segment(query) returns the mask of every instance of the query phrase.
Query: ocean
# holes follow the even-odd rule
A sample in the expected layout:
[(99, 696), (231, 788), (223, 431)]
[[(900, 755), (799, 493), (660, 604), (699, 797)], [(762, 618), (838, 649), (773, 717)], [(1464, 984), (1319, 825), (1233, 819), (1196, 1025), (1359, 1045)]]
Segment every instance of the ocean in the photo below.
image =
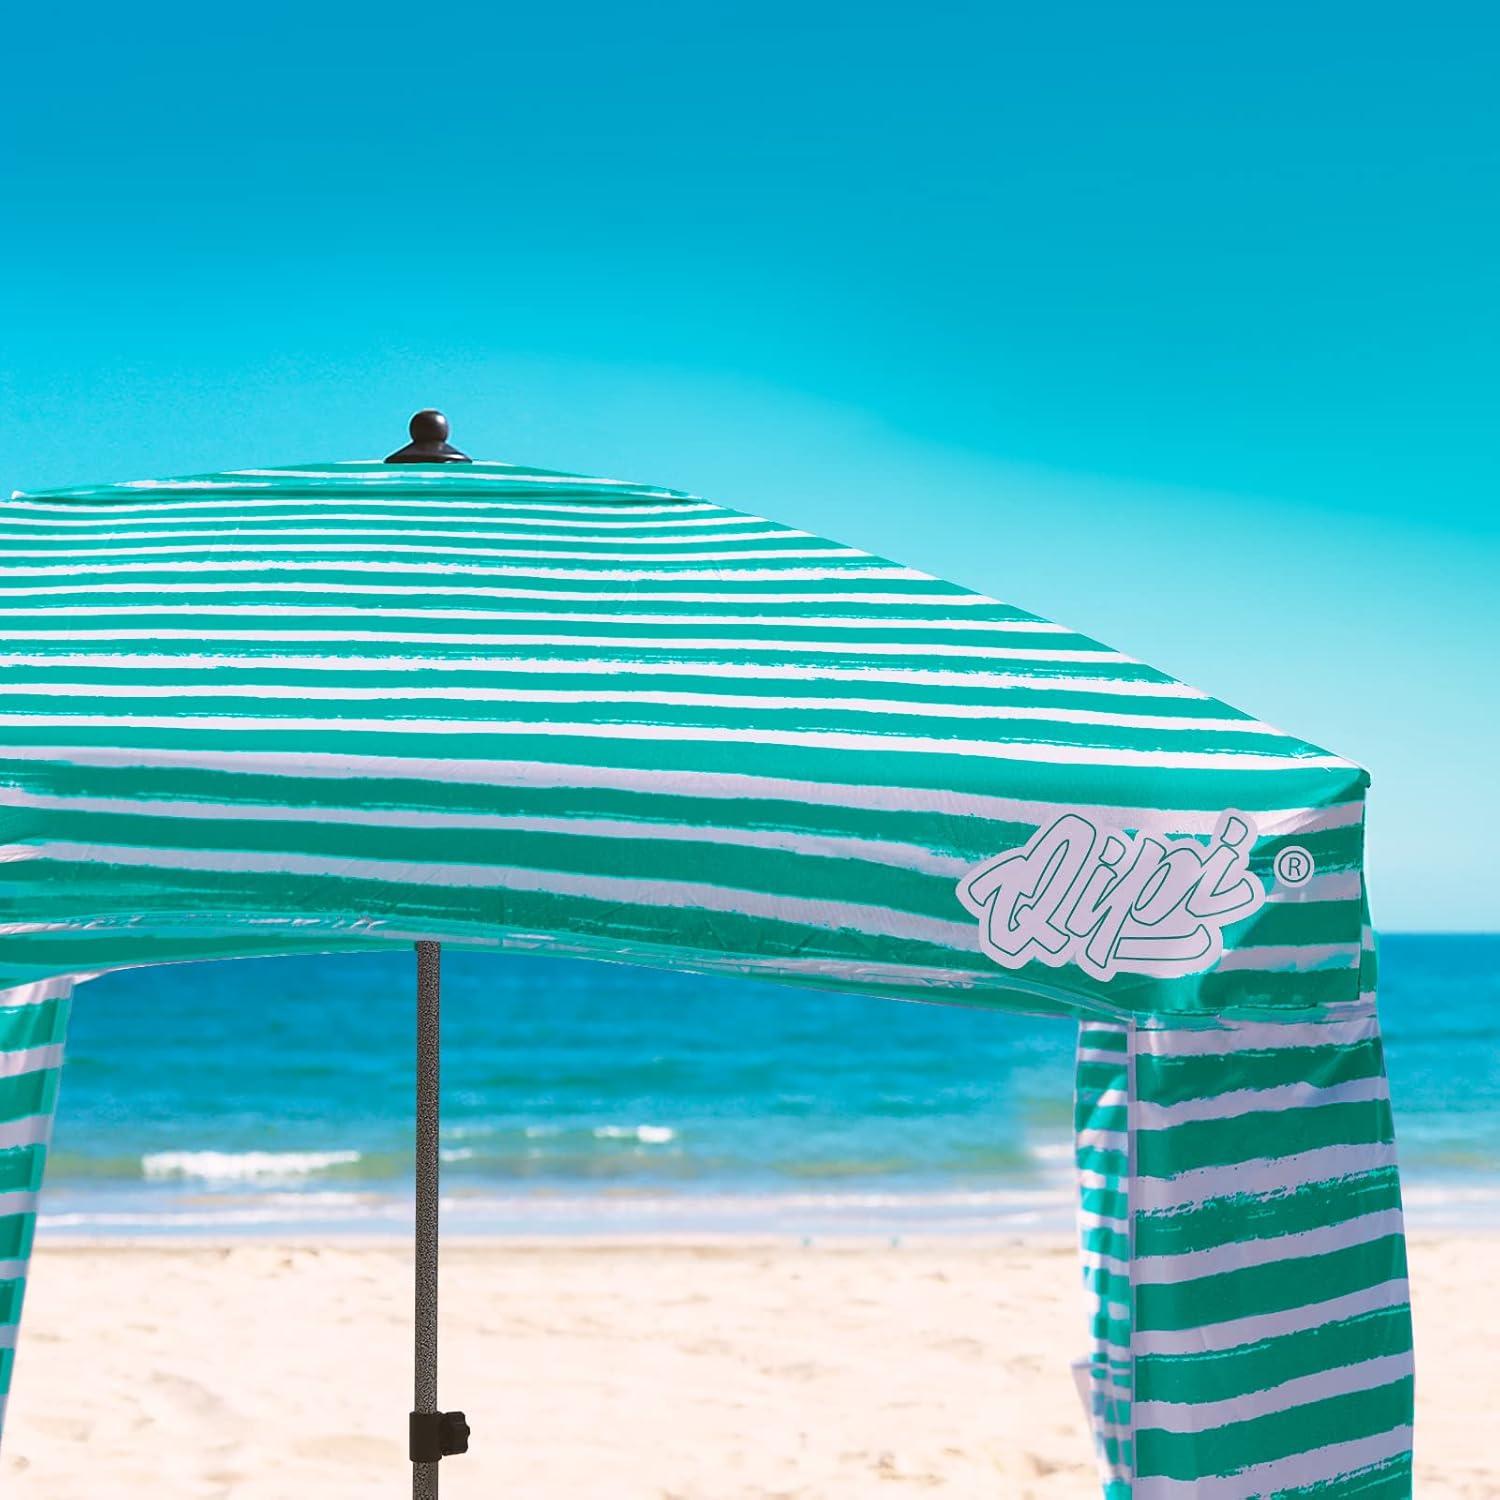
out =
[[(1072, 1024), (552, 958), (444, 953), (443, 1177), (445, 1234), (756, 1233), (817, 1235), (1019, 1231), (1070, 1228)], [(413, 959), (394, 954), (140, 969), (107, 976), (79, 988), (41, 1214), (44, 1234), (405, 1233), (411, 1214)], [(1381, 1006), (1408, 1206), (1414, 1226), (1500, 1225), (1500, 936), (1394, 936), (1381, 939)]]

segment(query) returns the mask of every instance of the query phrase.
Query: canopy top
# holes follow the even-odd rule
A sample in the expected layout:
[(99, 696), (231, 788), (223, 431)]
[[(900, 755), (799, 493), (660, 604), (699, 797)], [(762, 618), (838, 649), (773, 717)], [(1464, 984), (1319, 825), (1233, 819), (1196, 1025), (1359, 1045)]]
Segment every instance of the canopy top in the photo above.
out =
[[(670, 489), (492, 462), (386, 463), (371, 460), (253, 469), (16, 495), (0, 512), (6, 590), (0, 864), (1, 983), (173, 958), (356, 947), (423, 936), (459, 943), (521, 945), (920, 997), (1110, 1013), (1275, 1007), (1278, 973), (1317, 971), (1330, 998), (1343, 998), (1360, 960), (1362, 770), (1091, 639), (995, 599), (801, 530)], [(1287, 848), (1308, 857), (1304, 880), (1276, 867)]]

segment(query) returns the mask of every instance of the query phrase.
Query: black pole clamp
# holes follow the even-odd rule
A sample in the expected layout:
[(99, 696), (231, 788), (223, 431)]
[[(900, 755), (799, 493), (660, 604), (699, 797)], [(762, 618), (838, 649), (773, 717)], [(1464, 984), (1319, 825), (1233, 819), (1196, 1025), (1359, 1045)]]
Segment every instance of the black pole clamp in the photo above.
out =
[(409, 1445), (410, 1461), (414, 1463), (434, 1463), (445, 1457), (466, 1453), (471, 1430), (463, 1412), (437, 1412), (425, 1413), (411, 1412), (409, 1422)]

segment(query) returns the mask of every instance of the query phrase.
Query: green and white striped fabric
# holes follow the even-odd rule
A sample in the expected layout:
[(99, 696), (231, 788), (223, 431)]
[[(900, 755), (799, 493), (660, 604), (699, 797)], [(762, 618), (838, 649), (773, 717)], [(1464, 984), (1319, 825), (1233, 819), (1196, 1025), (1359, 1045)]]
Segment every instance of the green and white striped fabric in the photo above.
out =
[(60, 978), (0, 992), (0, 1431), (10, 1386), (27, 1267), (35, 1225), (35, 1216), (57, 1096), (72, 988), (70, 979)]
[(1075, 1091), (1075, 1132), (1078, 1175), (1080, 1246), (1090, 1337), (1087, 1365), (1089, 1405), (1106, 1500), (1127, 1500), (1131, 1493), (1133, 1451), (1131, 1419), (1133, 1395), (1130, 1184), (1130, 1026), (1087, 1021), (1079, 1025)]
[[(669, 490), (496, 464), (426, 466), (337, 463), (23, 495), (0, 507), (0, 983), (22, 998), (0, 1010), (15, 1128), (9, 1310), (13, 1325), (65, 1020), (55, 980), (130, 965), (275, 953), (354, 951), (430, 938), (465, 947), (519, 948), (1081, 1018), (1080, 1153), (1121, 1153), (1118, 1171), (1085, 1164), (1085, 1239), (1107, 1305), (1097, 1356), (1115, 1389), (1102, 1427), (1117, 1493), (1166, 1494), (1213, 1477), (1213, 1494), (1398, 1492), (1347, 1477), (1398, 1460), (1410, 1426), (1410, 1386), (1388, 1381), (1389, 1423), (1366, 1433), (1373, 1388), (1348, 1371), (1404, 1355), (1387, 1346), (1405, 1303), (1353, 1327), (1233, 1366), (1160, 1354), (1161, 1316), (1185, 1350), (1198, 1330), (1213, 1353), (1221, 1288), (1238, 1337), (1260, 1313), (1232, 1278), (1176, 1304), (1138, 1243), (1148, 1224), (1200, 1222), (1170, 1275), (1244, 1254), (1335, 1277), (1309, 1247), (1358, 1233), (1330, 1206), (1377, 1154), (1392, 1194), (1388, 1114), (1365, 1067), (1378, 1052), (1371, 993), (1364, 986), (1363, 771), (1106, 647), (1014, 607), (843, 545)], [(1167, 1038), (1206, 1048), (1189, 1096), (1152, 1094), (1141, 1061)], [(1098, 1052), (1128, 1055), (1126, 1080), (1092, 1092)], [(1399, 1250), (1399, 1204), (1381, 1199), (1370, 1221)], [(1211, 1156), (1220, 1134), (1247, 1154), (1233, 1162)], [(1105, 1284), (1123, 1265), (1159, 1278)], [(1327, 1026), (1327, 1048), (1296, 1039)], [(1268, 1329), (1291, 1324), (1267, 1303)]]
[(1080, 1032), (1078, 1100), (1083, 1261), (1092, 1317), (1092, 1406), (1107, 1496), (1154, 1500), (1252, 1495), (1398, 1497), (1411, 1495), (1412, 1346), (1401, 1210), (1388, 1097), (1373, 1002), (1359, 1002), (1303, 1024), (1221, 1020), (1209, 1025), (1088, 1023)]

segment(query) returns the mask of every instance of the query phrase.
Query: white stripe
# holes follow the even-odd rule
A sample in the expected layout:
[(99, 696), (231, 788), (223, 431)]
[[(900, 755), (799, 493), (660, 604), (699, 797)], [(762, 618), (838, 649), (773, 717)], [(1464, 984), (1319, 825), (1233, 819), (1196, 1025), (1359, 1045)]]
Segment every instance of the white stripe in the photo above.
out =
[(1280, 813), (1260, 812), (1254, 813), (1261, 840), (1362, 825), (1364, 817), (1363, 787), (1350, 789), (1344, 801), (1316, 809), (1288, 810)]
[(1283, 1157), (1252, 1159), (1241, 1163), (1192, 1169), (1166, 1179), (1140, 1175), (1133, 1180), (1132, 1189), (1139, 1211), (1146, 1211), (1195, 1205), (1207, 1199), (1233, 1195), (1265, 1195), (1396, 1165), (1395, 1149), (1392, 1144), (1338, 1145), (1310, 1149)]
[[(485, 498), (463, 500), (448, 494), (409, 499), (378, 493), (368, 498), (384, 509), (431, 511), (438, 507), (444, 515), (459, 511), (533, 511), (547, 514), (616, 515), (633, 520), (639, 516), (713, 513), (716, 517), (739, 519), (740, 514), (719, 506), (688, 500), (659, 503), (636, 503), (634, 496), (602, 496), (594, 503), (561, 503), (549, 500)], [(28, 511), (77, 516), (91, 516), (103, 520), (132, 515), (172, 517), (183, 511), (253, 511), (308, 503), (305, 496), (291, 494), (280, 500), (264, 492), (272, 487), (265, 486), (232, 499), (178, 498), (149, 501), (76, 501), (53, 503), (27, 496), (13, 497), (13, 502)], [(216, 489), (237, 489), (241, 486), (219, 485)], [(352, 502), (363, 504), (364, 496)]]
[(35, 578), (63, 576), (87, 581), (96, 577), (142, 573), (261, 573), (270, 572), (311, 573), (326, 572), (408, 576), (412, 575), (458, 577), (529, 577), (570, 581), (607, 580), (623, 582), (755, 582), (869, 580), (942, 582), (916, 569), (894, 566), (751, 568), (548, 568), (502, 565), (478, 566), (456, 563), (391, 562), (360, 560), (322, 562), (245, 558), (206, 565), (195, 561), (104, 564), (92, 568), (74, 565), (7, 567), (8, 576)]
[(1138, 1257), (1134, 1275), (1136, 1285), (1175, 1285), (1195, 1279), (1324, 1254), (1361, 1245), (1404, 1231), (1403, 1216), (1401, 1209), (1385, 1209), (1333, 1224), (1292, 1234), (1255, 1237), (1176, 1255)]
[(469, 889), (501, 889), (608, 901), (623, 906), (709, 910), (825, 929), (838, 929), (872, 936), (911, 939), (966, 952), (978, 950), (977, 929), (970, 923), (928, 918), (877, 905), (787, 896), (701, 882), (571, 873), (516, 866), (424, 863), (394, 859), (359, 859), (280, 852), (151, 848), (58, 841), (29, 846), (31, 857), (68, 863), (98, 863), (133, 868), (321, 876)]
[[(76, 548), (7, 549), (7, 571), (29, 576), (43, 570), (10, 566), (9, 559), (22, 557), (41, 558), (140, 557), (140, 564), (79, 568), (83, 574), (176, 568), (178, 564), (161, 560), (185, 554), (230, 554), (243, 558), (245, 553), (254, 551), (253, 567), (281, 567), (280, 558), (309, 554), (308, 566), (346, 571), (352, 566), (351, 561), (327, 555), (347, 553), (367, 560), (372, 551), (385, 555), (437, 556), (616, 562), (677, 562), (697, 564), (718, 561), (793, 559), (869, 558), (870, 553), (842, 546), (701, 550), (645, 553), (534, 548), (517, 549), (494, 545), (475, 547), (394, 543), (265, 543), (258, 537), (247, 537), (234, 544), (171, 545), (154, 547), (119, 546)], [(229, 565), (218, 561), (202, 565), (223, 572)], [(536, 571), (554, 574), (560, 570), (546, 569)]]
[[(797, 529), (780, 527), (728, 532), (721, 536), (705, 534), (703, 522), (689, 536), (637, 535), (587, 531), (587, 522), (567, 523), (578, 530), (537, 531), (430, 529), (418, 524), (396, 527), (388, 517), (385, 526), (287, 526), (280, 517), (248, 530), (244, 526), (222, 527), (211, 523), (198, 527), (91, 531), (88, 539), (71, 532), (0, 532), (1, 536), (25, 545), (44, 542), (75, 543), (82, 541), (118, 543), (132, 551), (173, 551), (177, 548), (137, 548), (134, 543), (188, 541), (196, 545), (206, 539), (227, 541), (235, 545), (228, 550), (292, 543), (319, 546), (308, 538), (329, 538), (340, 543), (370, 542), (366, 550), (383, 551), (386, 543), (425, 540), (444, 542), (481, 541), (488, 545), (508, 541), (577, 545), (587, 543), (635, 548), (661, 546), (691, 548), (753, 541), (798, 540), (837, 548), (841, 552), (866, 556), (870, 555)], [(120, 549), (91, 546), (66, 549), (46, 547), (27, 554), (15, 549), (5, 555), (72, 556), (109, 555)], [(22, 523), (0, 516), (0, 527), (42, 523)], [(502, 527), (512, 524), (500, 518), (494, 525)]]
[(36, 1191), (27, 1189), (0, 1193), (0, 1217), (13, 1215), (34, 1213), (37, 1205), (38, 1195)]
[(63, 1047), (60, 1043), (45, 1046), (13, 1051), (0, 1051), (0, 1079), (62, 1067)]
[(13, 1258), (11, 1259), (0, 1260), (0, 1281), (10, 1281), (20, 1279), (25, 1276), (28, 1260)]
[(1123, 1156), (1128, 1150), (1129, 1138), (1127, 1133), (1084, 1128), (1075, 1132), (1075, 1144), (1080, 1150), (1087, 1149), (1117, 1153)]
[[(465, 508), (487, 511), (502, 510), (489, 524), (510, 527), (547, 527), (585, 532), (592, 528), (614, 531), (752, 526), (773, 527), (775, 535), (810, 535), (746, 513), (722, 511), (709, 515), (673, 515), (671, 519), (609, 519), (609, 507), (575, 507), (590, 513), (590, 519), (572, 520), (550, 515), (536, 518), (513, 514), (513, 510), (483, 502)], [(372, 522), (399, 527), (406, 518), (370, 511), (343, 511), (311, 506), (302, 511), (277, 516), (168, 515), (159, 524), (182, 527), (216, 527), (228, 520), (256, 529), (244, 534), (252, 536), (266, 534), (266, 528), (297, 522)], [(111, 505), (100, 509), (100, 513), (85, 519), (73, 519), (51, 511), (74, 512), (87, 507), (68, 506), (45, 508), (49, 513), (29, 518), (0, 509), (0, 527), (63, 527), (73, 531), (83, 529), (100, 536), (148, 534), (137, 530), (114, 532), (100, 530), (119, 519), (122, 508)], [(475, 525), (487, 523), (486, 515), (467, 515), (456, 519)], [(149, 518), (140, 518), (134, 526), (149, 526), (158, 524)], [(713, 506), (681, 507), (680, 509), (718, 510)], [(419, 508), (432, 512), (434, 506), (424, 501)], [(397, 502), (399, 508), (411, 508), (410, 502)], [(301, 497), (292, 497), (286, 503), (294, 506)], [(35, 533), (13, 532), (18, 538)], [(743, 534), (732, 532), (726, 540)], [(29, 507), (19, 503), (16, 508), (23, 510)]]
[(28, 1115), (19, 1119), (0, 1122), (0, 1149), (10, 1149), (46, 1143), (50, 1137), (52, 1125), (52, 1115)]
[(1308, 972), (1329, 969), (1358, 968), (1360, 958), (1358, 942), (1334, 944), (1268, 945), (1250, 945), (1233, 949), (1224, 953), (1215, 966), (1218, 971), (1254, 970)]
[[(812, 806), (941, 813), (1033, 827), (1045, 826), (1065, 810), (1110, 826), (1166, 834), (1212, 834), (1222, 816), (1221, 809), (1153, 809), (1019, 799), (898, 785), (846, 784), (725, 772), (632, 768), (520, 760), (416, 757), (293, 751), (75, 745), (27, 746), (0, 747), (0, 760), (122, 767), (185, 767), (302, 779), (390, 779), (487, 786), (604, 789), (711, 799), (784, 801)], [(1284, 820), (1315, 816), (1313, 809), (1256, 814), (1257, 819)], [(1165, 1033), (1177, 1041), (1186, 1036), (1214, 1040), (1218, 1033)], [(1316, 811), (1333, 817), (1355, 803)], [(1206, 1050), (1231, 1051), (1248, 1044), (1242, 1041)], [(1297, 1027), (1277, 1025), (1277, 1034), (1298, 1031)], [(1372, 1025), (1367, 1019), (1344, 1024)]]
[[(436, 608), (336, 603), (323, 605), (247, 603), (241, 604), (138, 604), (113, 603), (94, 605), (46, 605), (47, 617), (109, 617), (177, 615), (277, 619), (341, 616), (354, 620), (371, 618), (483, 620), (492, 624), (513, 621), (544, 621), (569, 627), (576, 623), (602, 623), (697, 628), (715, 624), (759, 629), (785, 627), (809, 630), (961, 631), (1007, 635), (1051, 634), (1073, 636), (1073, 631), (1039, 622), (1010, 619), (869, 615), (822, 612), (782, 615), (758, 613), (722, 614), (700, 611), (665, 613), (634, 609), (601, 611), (504, 609), (465, 607)], [(1148, 685), (1164, 695), (1206, 699), (1204, 692), (1167, 679)], [(379, 590), (368, 596), (377, 599), (389, 594), (425, 596), (434, 590)], [(658, 595), (631, 595), (631, 602), (642, 604)], [(37, 617), (36, 610), (12, 611), (21, 619)], [(474, 591), (442, 589), (435, 593), (464, 595)], [(424, 660), (419, 663), (425, 668), (448, 663)], [(819, 596), (820, 602), (840, 602)]]
[[(727, 602), (779, 604), (853, 605), (989, 608), (997, 602), (987, 596), (963, 594), (796, 590), (742, 591), (728, 597), (723, 591), (574, 589), (438, 585), (426, 586), (380, 585), (372, 587), (256, 581), (250, 584), (183, 583), (174, 589), (174, 594), (286, 595), (309, 594), (329, 597), (330, 605), (316, 614), (348, 613), (347, 600), (356, 598), (459, 597), (624, 603), (707, 603), (721, 606)], [(3, 590), (0, 600), (77, 594), (147, 596), (160, 585), (142, 583), (55, 585)], [(200, 615), (225, 612), (205, 602), (190, 612)], [(1113, 652), (1094, 655), (1094, 659), (1130, 660)], [(529, 578), (540, 579), (541, 570), (516, 570)], [(262, 607), (259, 613), (274, 615), (281, 611)], [(691, 616), (678, 620), (684, 626), (693, 624)], [(164, 610), (136, 611), (154, 615)], [(1079, 659), (1090, 659), (1089, 653), (1080, 652)], [(491, 612), (485, 618), (496, 619), (499, 612)], [(103, 613), (128, 613), (123, 609)]]
[[(837, 959), (731, 956), (697, 952), (676, 966), (688, 972), (767, 976), (773, 979), (785, 979), (795, 974), (806, 978), (836, 978), (846, 983), (870, 986), (897, 986), (906, 991), (927, 987), (932, 990), (931, 1003), (945, 1003), (944, 991), (989, 989), (1000, 976), (978, 971)], [(602, 940), (591, 945), (555, 940), (547, 942), (548, 952), (572, 951), (580, 955), (619, 960), (621, 949), (613, 940)], [(1013, 987), (1002, 979), (1001, 984), (1009, 993)]]
[(578, 836), (718, 844), (780, 851), (816, 857), (860, 860), (955, 879), (972, 866), (971, 858), (939, 854), (914, 844), (836, 835), (638, 820), (458, 812), (421, 809), (349, 807), (332, 805), (246, 804), (195, 801), (53, 796), (0, 787), (0, 805), (67, 812), (239, 822), (261, 821), (400, 828), (534, 832)]
[(285, 717), (40, 714), (0, 714), (0, 726), (47, 728), (80, 727), (234, 733), (287, 730), (305, 734), (344, 733), (523, 736), (707, 743), (758, 744), (811, 749), (960, 756), (1032, 763), (1268, 772), (1343, 767), (1345, 763), (1329, 756), (1295, 757), (1227, 750), (1214, 752), (1128, 749), (1102, 746), (968, 740), (842, 731), (806, 731), (640, 723), (550, 722), (413, 719), (323, 719), (291, 715)]
[(1261, 1089), (1245, 1088), (1233, 1089), (1217, 1095), (1191, 1098), (1172, 1104), (1159, 1104), (1144, 1100), (1137, 1101), (1135, 1121), (1139, 1129), (1165, 1129), (1193, 1121), (1216, 1120), (1239, 1117), (1250, 1113), (1315, 1108), (1334, 1104), (1363, 1102), (1388, 1099), (1388, 1083), (1379, 1076), (1352, 1080), (1324, 1087), (1298, 1082)]
[(1159, 1401), (1137, 1401), (1134, 1413), (1136, 1431), (1152, 1429), (1181, 1434), (1209, 1432), (1217, 1428), (1289, 1410), (1329, 1398), (1377, 1389), (1412, 1374), (1412, 1356), (1406, 1353), (1378, 1356), (1360, 1363), (1312, 1373), (1277, 1385), (1216, 1401), (1194, 1404)]
[[(1100, 1090), (1090, 1098), (1091, 1108), (1100, 1109), (1129, 1108), (1129, 1098), (1127, 1089), (1111, 1089)], [(1102, 1058), (1106, 1056), (1123, 1064), (1126, 1060), (1123, 1055), (1098, 1053), (1092, 1055)]]
[(0, 697), (22, 697), (143, 700), (189, 698), (289, 701), (460, 702), (561, 704), (615, 704), (836, 713), (842, 712), (962, 720), (1030, 721), (1178, 731), (1218, 731), (1272, 735), (1276, 733), (1257, 721), (1120, 713), (1083, 709), (851, 697), (796, 697), (788, 695), (732, 694), (621, 687), (617, 691), (446, 686), (442, 687), (329, 687), (256, 683), (144, 684), (105, 684), (62, 681), (0, 686)]
[(1136, 1355), (1187, 1355), (1222, 1352), (1286, 1334), (1299, 1333), (1374, 1312), (1406, 1305), (1410, 1299), (1407, 1279), (1398, 1277), (1368, 1288), (1278, 1312), (1261, 1313), (1175, 1330), (1134, 1330), (1133, 1348)]
[[(1068, 652), (957, 643), (843, 641), (811, 639), (791, 640), (760, 637), (734, 638), (697, 637), (681, 638), (576, 635), (569, 633), (561, 643), (567, 646), (656, 652), (741, 651), (836, 654), (846, 656), (928, 656), (952, 659), (997, 660), (1063, 664), (1130, 663), (1130, 659), (1110, 652)], [(9, 640), (57, 640), (75, 643), (110, 640), (191, 640), (201, 645), (265, 641), (284, 646), (299, 642), (346, 643), (366, 642), (407, 647), (417, 644), (536, 648), (549, 643), (536, 634), (339, 630), (211, 630), (202, 625), (196, 629), (155, 628), (19, 629), (8, 631)], [(339, 609), (309, 613), (343, 614)]]
[(6, 1008), (36, 1004), (56, 998), (64, 998), (71, 993), (73, 982), (71, 976), (57, 976), (15, 987), (0, 989), (0, 1008)]
[(1344, 902), (1361, 899), (1364, 889), (1362, 875), (1357, 871), (1316, 875), (1303, 886), (1295, 889), (1276, 886), (1267, 896), (1268, 902), (1274, 904), (1303, 904), (1325, 902)]
[(1315, 1450), (1253, 1466), (1230, 1476), (1181, 1480), (1153, 1477), (1137, 1478), (1134, 1483), (1134, 1500), (1248, 1500), (1332, 1481), (1355, 1474), (1379, 1462), (1401, 1456), (1411, 1450), (1413, 1435), (1411, 1426), (1401, 1426), (1383, 1434), (1320, 1447)]
[(1350, 1018), (1329, 1021), (1285, 1023), (1220, 1020), (1214, 1029), (1190, 1030), (1173, 1027), (1154, 1029), (1148, 1024), (1138, 1028), (1138, 1048), (1143, 1052), (1159, 1057), (1228, 1055), (1245, 1050), (1261, 1051), (1313, 1047), (1344, 1047), (1373, 1038), (1379, 1029), (1373, 1011)]
[[(58, 670), (170, 671), (235, 673), (243, 670), (346, 673), (383, 672), (535, 676), (685, 677), (697, 679), (737, 678), (758, 681), (838, 681), (858, 684), (948, 687), (990, 692), (1016, 690), (1131, 697), (1142, 696), (1194, 700), (1198, 694), (1179, 691), (1180, 684), (1130, 679), (1033, 676), (984, 670), (926, 669), (864, 664), (856, 666), (778, 662), (766, 663), (623, 662), (606, 658), (544, 658), (500, 657), (444, 658), (263, 656), (254, 654), (231, 656), (118, 654), (0, 654), (0, 667), (20, 666)], [(1311, 886), (1344, 877), (1314, 877)], [(1174, 723), (1170, 713), (1152, 717)]]

